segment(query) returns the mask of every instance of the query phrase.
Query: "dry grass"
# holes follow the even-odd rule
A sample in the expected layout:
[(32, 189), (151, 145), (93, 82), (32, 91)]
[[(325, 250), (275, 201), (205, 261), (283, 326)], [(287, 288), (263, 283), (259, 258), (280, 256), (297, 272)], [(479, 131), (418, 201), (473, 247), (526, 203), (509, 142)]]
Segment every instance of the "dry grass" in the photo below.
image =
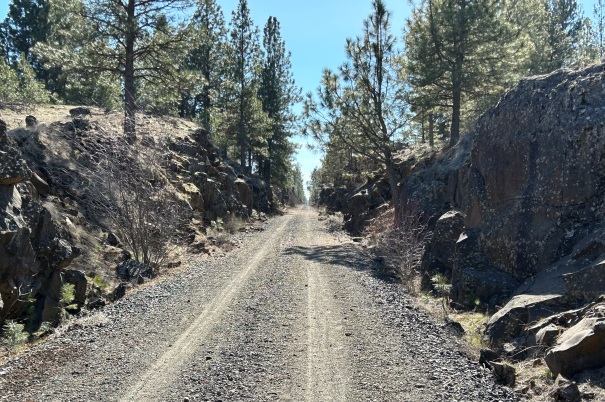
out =
[(456, 312), (448, 314), (450, 320), (460, 323), (465, 332), (463, 338), (466, 348), (467, 354), (472, 357), (478, 359), (480, 349), (485, 348), (488, 346), (484, 338), (484, 333), (489, 316), (484, 313), (471, 311), (467, 312)]
[(326, 215), (325, 220), (327, 230), (331, 233), (343, 232), (344, 219), (343, 214), (339, 212), (338, 213)]
[[(35, 105), (31, 109), (20, 111), (16, 111), (8, 109), (4, 109), (0, 111), (0, 118), (6, 122), (9, 130), (20, 128), (25, 128), (25, 116), (32, 115), (36, 117), (39, 125), (48, 126), (52, 123), (59, 123), (63, 124), (73, 121), (68, 111), (75, 107), (72, 105)], [(172, 138), (184, 138), (193, 130), (199, 128), (196, 124), (186, 120), (168, 116), (155, 116), (139, 113), (136, 115), (137, 121), (137, 128), (139, 135), (151, 137), (157, 140), (164, 136), (169, 134)], [(103, 109), (94, 107), (88, 107), (91, 111), (90, 121), (99, 124), (100, 127), (106, 131), (120, 131), (122, 127), (123, 115), (122, 111), (111, 111), (107, 112)]]
[(543, 359), (530, 359), (515, 363), (510, 363), (515, 369), (517, 375), (517, 379), (515, 389), (518, 393), (523, 395), (528, 399), (535, 401), (551, 401), (552, 399), (548, 394), (555, 380), (552, 373), (545, 364)]

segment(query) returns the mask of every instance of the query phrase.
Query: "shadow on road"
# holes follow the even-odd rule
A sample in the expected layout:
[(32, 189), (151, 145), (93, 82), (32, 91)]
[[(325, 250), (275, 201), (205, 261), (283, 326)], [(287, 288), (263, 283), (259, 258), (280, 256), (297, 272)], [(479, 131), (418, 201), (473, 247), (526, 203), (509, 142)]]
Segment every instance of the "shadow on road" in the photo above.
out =
[(342, 244), (344, 245), (328, 246), (292, 247), (285, 250), (285, 255), (299, 255), (310, 261), (317, 263), (331, 265), (339, 265), (357, 271), (370, 273), (374, 277), (389, 283), (398, 281), (395, 276), (384, 271), (381, 264), (360, 253), (356, 247), (350, 244)]

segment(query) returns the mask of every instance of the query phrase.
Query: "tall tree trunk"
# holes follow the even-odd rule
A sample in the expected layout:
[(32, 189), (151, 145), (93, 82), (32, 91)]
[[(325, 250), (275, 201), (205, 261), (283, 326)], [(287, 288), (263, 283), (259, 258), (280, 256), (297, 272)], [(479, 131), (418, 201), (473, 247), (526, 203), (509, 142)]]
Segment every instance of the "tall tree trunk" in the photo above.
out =
[(125, 56), (124, 83), (124, 105), (125, 109), (124, 130), (124, 134), (129, 142), (133, 142), (136, 138), (136, 123), (135, 119), (136, 109), (136, 91), (135, 82), (134, 59), (135, 34), (136, 29), (135, 10), (135, 0), (129, 0), (127, 8), (127, 32), (125, 40), (126, 49)]
[(245, 169), (246, 165), (246, 161), (247, 151), (245, 144), (245, 136), (244, 113), (244, 109), (243, 100), (240, 100), (239, 119), (239, 125), (238, 130), (239, 130), (237, 139), (239, 147), (240, 153), (240, 166)]
[(460, 135), (460, 124), (461, 102), (462, 82), (461, 84), (462, 66), (461, 61), (460, 64), (455, 66), (452, 75), (452, 116), (450, 138), (449, 146), (452, 147), (458, 143)]
[(434, 117), (433, 113), (430, 113), (429, 116), (429, 144), (431, 148), (434, 146)]
[[(200, 95), (200, 101), (202, 109), (200, 115), (200, 120), (202, 124), (206, 129), (211, 130), (210, 124), (211, 108), (211, 78), (210, 64), (211, 56), (209, 48), (205, 51), (206, 60), (205, 64), (203, 68), (203, 75), (206, 83), (202, 88), (202, 92)], [(194, 113), (197, 113), (197, 105), (197, 96), (196, 99), (196, 108), (194, 109)]]
[(243, 143), (241, 144), (240, 145), (240, 165), (244, 170), (245, 172), (246, 168), (246, 160), (247, 154), (245, 145)]
[(267, 183), (271, 183), (271, 172), (272, 166), (271, 161), (273, 157), (273, 140), (269, 138), (268, 145), (268, 154), (269, 156), (264, 162), (262, 177)]

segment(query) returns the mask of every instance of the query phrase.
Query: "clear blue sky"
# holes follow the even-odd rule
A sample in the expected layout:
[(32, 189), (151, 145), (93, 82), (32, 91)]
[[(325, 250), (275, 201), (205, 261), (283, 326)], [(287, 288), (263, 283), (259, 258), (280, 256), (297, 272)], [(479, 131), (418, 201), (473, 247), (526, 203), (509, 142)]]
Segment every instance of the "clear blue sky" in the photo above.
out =
[[(371, 13), (371, 0), (248, 0), (252, 18), (261, 31), (269, 16), (275, 16), (280, 21), (282, 32), (287, 48), (292, 54), (292, 68), (297, 85), (303, 89), (303, 93), (315, 90), (319, 83), (323, 68), (336, 69), (344, 60), (344, 46), (346, 38), (358, 35), (362, 28), (362, 21)], [(401, 39), (405, 18), (410, 14), (409, 0), (385, 0), (386, 5), (392, 12), (393, 33)], [(313, 168), (319, 165), (320, 155), (305, 149), (300, 149), (296, 158), (301, 165), (306, 183)], [(231, 12), (236, 6), (239, 0), (218, 0), (228, 22), (231, 18)], [(580, 0), (586, 16), (591, 16), (594, 0)], [(7, 14), (9, 0), (0, 0), (0, 18)], [(297, 138), (297, 142), (304, 143), (305, 139)]]

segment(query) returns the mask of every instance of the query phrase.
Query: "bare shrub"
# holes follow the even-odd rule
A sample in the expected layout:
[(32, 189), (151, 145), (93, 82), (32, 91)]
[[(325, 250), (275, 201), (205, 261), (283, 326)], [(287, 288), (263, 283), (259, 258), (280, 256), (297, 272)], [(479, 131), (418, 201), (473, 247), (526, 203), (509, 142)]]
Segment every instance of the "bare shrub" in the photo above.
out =
[(246, 222), (240, 217), (232, 213), (229, 216), (223, 226), (225, 231), (229, 233), (230, 234), (234, 234), (240, 231), (240, 229), (244, 228), (246, 224)]
[(396, 222), (394, 210), (392, 207), (387, 209), (369, 223), (364, 234), (373, 253), (384, 260), (385, 266), (389, 267), (411, 293), (417, 293), (418, 270), (424, 249), (427, 229), (422, 219), (422, 212), (408, 204), (400, 214), (400, 221)]
[[(48, 169), (53, 181), (78, 202), (90, 219), (118, 234), (131, 253), (134, 259), (147, 267), (154, 274), (169, 256), (175, 246), (187, 209), (179, 199), (170, 181), (166, 166), (170, 158), (170, 154), (164, 140), (150, 142), (145, 146), (131, 145), (121, 133), (107, 130), (96, 124), (90, 124), (84, 132), (76, 131), (72, 138), (66, 138), (71, 147), (62, 163), (55, 164)], [(62, 135), (69, 136), (69, 132)]]

